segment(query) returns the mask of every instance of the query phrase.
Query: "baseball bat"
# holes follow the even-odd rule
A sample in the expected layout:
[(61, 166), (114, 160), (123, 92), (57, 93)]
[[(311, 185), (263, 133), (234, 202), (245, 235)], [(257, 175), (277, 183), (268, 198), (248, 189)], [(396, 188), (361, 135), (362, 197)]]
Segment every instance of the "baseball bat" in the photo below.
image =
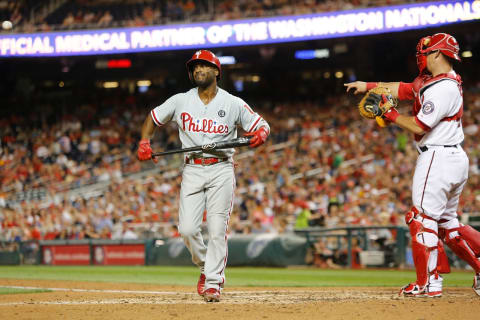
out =
[(241, 137), (234, 139), (225, 141), (217, 142), (213, 142), (208, 144), (186, 148), (169, 150), (168, 151), (152, 153), (152, 157), (154, 157), (172, 154), (188, 152), (195, 151), (206, 151), (211, 150), (224, 149), (236, 147), (246, 146), (250, 144), (251, 137)]

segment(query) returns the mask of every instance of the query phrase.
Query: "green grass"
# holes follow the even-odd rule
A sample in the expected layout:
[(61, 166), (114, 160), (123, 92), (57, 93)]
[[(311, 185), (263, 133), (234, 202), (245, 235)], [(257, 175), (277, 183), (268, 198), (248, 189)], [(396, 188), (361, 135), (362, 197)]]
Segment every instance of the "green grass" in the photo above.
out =
[[(357, 270), (328, 270), (309, 268), (267, 268), (231, 267), (226, 269), (227, 286), (296, 287), (352, 286), (376, 286), (399, 287), (415, 280), (415, 272), (410, 270), (375, 270), (371, 269)], [(197, 268), (191, 267), (173, 267), (151, 266), (129, 267), (92, 266), (88, 267), (36, 266), (0, 266), (0, 278), (17, 279), (62, 280), (85, 281), (118, 282), (140, 283), (164, 285), (192, 285), (196, 283), (199, 272)], [(473, 279), (473, 272), (463, 271), (456, 271), (444, 276), (444, 287), (470, 287)]]
[(52, 290), (40, 289), (29, 289), (11, 288), (0, 287), (0, 295), (9, 294), (16, 294), (35, 293), (45, 292), (49, 292)]

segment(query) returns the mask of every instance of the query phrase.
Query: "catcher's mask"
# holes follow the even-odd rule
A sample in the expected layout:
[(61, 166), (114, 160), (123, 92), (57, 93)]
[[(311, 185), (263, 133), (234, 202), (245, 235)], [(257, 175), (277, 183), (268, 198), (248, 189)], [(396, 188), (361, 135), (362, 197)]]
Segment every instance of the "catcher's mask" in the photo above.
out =
[(186, 66), (189, 78), (192, 83), (194, 83), (193, 74), (192, 75), (193, 70), (193, 66), (194, 66), (196, 62), (203, 61), (208, 63), (212, 65), (218, 69), (219, 73), (217, 77), (217, 82), (220, 78), (221, 70), (221, 66), (220, 61), (215, 55), (215, 54), (208, 50), (197, 50), (190, 60), (186, 62)]
[(435, 51), (439, 51), (446, 56), (456, 60), (461, 61), (459, 54), (459, 47), (458, 43), (454, 37), (448, 34), (444, 33), (438, 33), (433, 35), (422, 38), (417, 45), (417, 51), (416, 56), (417, 60), (417, 64), (420, 74), (424, 71), (426, 67), (426, 56), (431, 53)]

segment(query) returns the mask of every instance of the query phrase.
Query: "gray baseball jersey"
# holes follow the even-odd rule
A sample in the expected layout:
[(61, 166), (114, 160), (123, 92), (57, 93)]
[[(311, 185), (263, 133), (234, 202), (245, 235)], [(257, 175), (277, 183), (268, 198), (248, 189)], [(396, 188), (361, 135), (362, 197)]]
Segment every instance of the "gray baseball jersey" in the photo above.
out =
[[(225, 282), (225, 270), (228, 252), (226, 232), (227, 234), (228, 222), (234, 203), (235, 178), (233, 161), (229, 160), (210, 165), (184, 164), (180, 194), (179, 215), (179, 230), (192, 257), (192, 261), (201, 268), (201, 272), (206, 276), (205, 289), (213, 288), (220, 290)], [(233, 139), (237, 137), (237, 126), (240, 125), (246, 132), (251, 132), (263, 126), (270, 130), (266, 121), (256, 113), (241, 99), (230, 94), (219, 87), (216, 95), (208, 104), (204, 104), (198, 94), (198, 87), (187, 92), (174, 95), (161, 105), (151, 110), (151, 116), (156, 125), (161, 126), (169, 121), (175, 121), (179, 129), (179, 135), (183, 148), (196, 146)], [(231, 149), (213, 150), (194, 156), (228, 158), (234, 154), (235, 150)], [(208, 246), (205, 245), (201, 232), (201, 226), (205, 210), (209, 237)]]
[[(266, 121), (249, 107), (247, 103), (240, 98), (232, 95), (219, 87), (217, 94), (209, 104), (205, 105), (200, 98), (198, 94), (198, 88), (194, 88), (186, 92), (174, 95), (162, 104), (151, 111), (152, 118), (157, 126), (161, 126), (171, 120), (176, 122), (179, 128), (179, 136), (183, 148), (193, 147), (210, 143), (229, 140), (237, 137), (237, 125), (239, 125), (247, 132), (251, 132), (262, 126), (266, 127), (269, 132), (269, 127)], [(203, 154), (203, 156), (231, 157), (236, 150), (232, 148), (230, 149), (214, 150)]]

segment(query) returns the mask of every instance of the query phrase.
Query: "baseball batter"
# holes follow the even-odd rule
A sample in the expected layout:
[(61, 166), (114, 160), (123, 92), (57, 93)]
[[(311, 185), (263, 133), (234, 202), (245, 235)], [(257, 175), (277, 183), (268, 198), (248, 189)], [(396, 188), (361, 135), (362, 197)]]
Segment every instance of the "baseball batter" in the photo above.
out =
[(450, 272), (448, 261), (443, 248), (443, 243), (447, 244), (454, 253), (469, 264), (475, 271), (473, 286), (474, 292), (480, 296), (480, 233), (469, 226), (460, 224), (457, 217), (459, 198), (468, 178), (469, 160), (461, 145), (464, 139), (461, 119), (463, 111), (463, 96), (460, 76), (453, 69), (453, 63), (460, 60), (458, 43), (452, 35), (439, 33), (421, 39), (417, 46), (417, 64), (421, 74), (411, 83), (396, 82), (392, 83), (369, 83), (358, 81), (345, 84), (347, 91), (354, 89), (354, 93), (362, 93), (378, 85), (389, 88), (400, 100), (414, 100), (413, 109), (413, 116), (400, 115), (394, 107), (383, 115), (384, 119), (414, 133), (419, 154), (413, 178), (412, 191), (413, 208), (404, 216), (412, 238), (412, 250), (417, 276), (416, 282), (404, 286), (399, 293), (408, 296), (440, 297), (442, 293), (442, 273)]
[[(233, 204), (234, 191), (236, 185), (233, 160), (234, 148), (185, 154), (180, 195), (179, 216), (179, 230), (192, 257), (192, 261), (200, 267), (201, 272), (197, 285), (197, 291), (208, 302), (216, 302), (220, 300), (220, 294), (225, 282), (225, 269), (227, 261), (227, 227)], [(160, 127), (171, 120), (177, 123), (182, 147), (185, 148), (233, 139), (237, 137), (237, 125), (241, 126), (251, 138), (250, 147), (255, 148), (264, 143), (269, 135), (270, 128), (266, 121), (249, 107), (243, 100), (230, 94), (216, 85), (221, 73), (221, 65), (219, 59), (209, 50), (198, 50), (186, 64), (189, 77), (196, 87), (184, 93), (176, 94), (151, 111), (146, 118), (142, 128), (142, 139), (139, 144), (138, 159), (142, 161), (151, 159), (152, 152), (150, 140), (156, 126)], [(201, 225), (205, 210), (209, 239), (206, 247), (201, 232)]]

